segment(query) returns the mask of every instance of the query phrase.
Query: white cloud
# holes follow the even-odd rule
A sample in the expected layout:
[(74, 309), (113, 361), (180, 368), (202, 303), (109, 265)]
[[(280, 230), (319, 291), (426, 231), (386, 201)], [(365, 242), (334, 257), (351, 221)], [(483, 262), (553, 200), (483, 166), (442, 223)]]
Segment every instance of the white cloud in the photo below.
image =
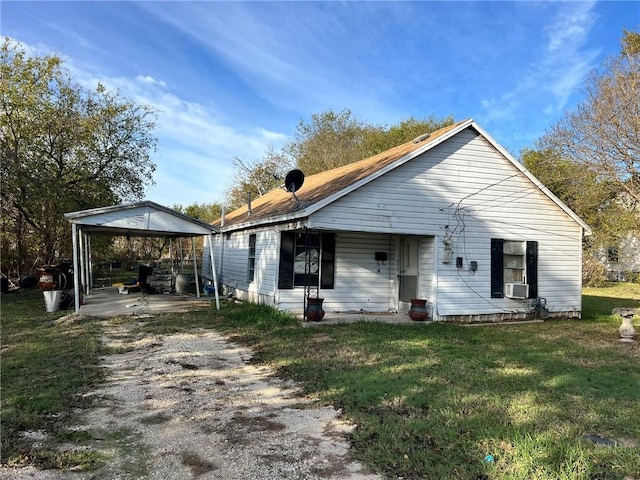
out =
[[(517, 83), (499, 97), (482, 100), (480, 105), (488, 120), (503, 120), (515, 116), (519, 110), (536, 111), (552, 118), (560, 113), (567, 105), (572, 97), (580, 90), (589, 71), (594, 67), (601, 51), (585, 48), (589, 33), (596, 19), (593, 2), (568, 2), (559, 5), (555, 14), (546, 28), (547, 41), (543, 49), (537, 52), (538, 60), (531, 62)], [(532, 56), (536, 58), (536, 51), (531, 51)]]
[[(154, 178), (156, 185), (148, 191), (148, 197), (164, 205), (200, 203), (222, 200), (222, 194), (232, 174), (232, 160), (235, 156), (252, 160), (260, 159), (270, 146), (279, 147), (285, 143), (288, 137), (284, 134), (259, 126), (237, 127), (226, 121), (225, 117), (214, 111), (210, 107), (179, 97), (172, 92), (165, 81), (156, 79), (149, 75), (138, 75), (132, 78), (97, 76), (76, 65), (70, 56), (65, 63), (75, 80), (84, 88), (94, 89), (99, 82), (110, 90), (118, 90), (122, 95), (138, 104), (148, 105), (158, 112), (157, 127), (154, 133), (158, 139), (158, 148), (151, 158), (158, 165)], [(38, 53), (47, 53), (42, 48), (38, 48)], [(34, 47), (24, 45), (30, 52)]]
[(546, 30), (547, 34), (547, 50), (551, 53), (562, 51), (574, 51), (582, 46), (587, 39), (589, 31), (596, 19), (593, 9), (596, 2), (573, 2), (565, 8), (561, 8), (551, 24), (547, 26)]
[(139, 75), (135, 77), (136, 80), (142, 83), (158, 85), (162, 87), (166, 87), (167, 86), (166, 82), (162, 81), (155, 80), (152, 76), (147, 76)]

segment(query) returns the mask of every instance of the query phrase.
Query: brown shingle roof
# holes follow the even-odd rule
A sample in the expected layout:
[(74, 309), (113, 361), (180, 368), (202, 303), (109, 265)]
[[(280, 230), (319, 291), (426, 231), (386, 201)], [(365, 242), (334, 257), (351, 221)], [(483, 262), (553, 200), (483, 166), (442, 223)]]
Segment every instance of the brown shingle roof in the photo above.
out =
[[(359, 181), (364, 179), (397, 160), (421, 148), (446, 134), (468, 120), (463, 122), (458, 122), (433, 132), (423, 141), (411, 141), (395, 147), (366, 159), (306, 177), (303, 185), (295, 194), (301, 204), (308, 206), (314, 204), (335, 194)], [(252, 209), (251, 215), (247, 215), (248, 209), (247, 205), (228, 213), (225, 217), (225, 228), (231, 226), (246, 222), (254, 222), (293, 213), (298, 208), (298, 203), (289, 192), (282, 188), (277, 188), (251, 201)], [(220, 226), (220, 220), (213, 225)]]

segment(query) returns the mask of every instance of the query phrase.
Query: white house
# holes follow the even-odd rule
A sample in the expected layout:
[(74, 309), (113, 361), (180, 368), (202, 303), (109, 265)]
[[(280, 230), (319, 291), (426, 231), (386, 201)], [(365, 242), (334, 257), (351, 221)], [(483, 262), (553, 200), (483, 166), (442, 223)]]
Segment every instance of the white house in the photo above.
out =
[[(307, 177), (299, 190), (277, 189), (228, 214), (216, 226), (220, 233), (212, 240), (220, 281), (228, 293), (244, 300), (272, 305), (283, 310), (302, 313), (307, 296), (323, 298), (326, 312), (407, 312), (412, 298), (427, 298), (432, 319), (443, 321), (484, 322), (531, 318), (536, 299), (543, 298), (550, 316), (581, 317), (582, 238), (590, 233), (589, 227), (470, 118), (358, 162)], [(209, 257), (208, 244), (203, 255), (203, 272)]]
[(606, 265), (608, 278), (614, 281), (629, 281), (640, 273), (640, 236), (632, 233), (628, 233), (619, 240), (617, 244), (601, 252), (598, 259)]

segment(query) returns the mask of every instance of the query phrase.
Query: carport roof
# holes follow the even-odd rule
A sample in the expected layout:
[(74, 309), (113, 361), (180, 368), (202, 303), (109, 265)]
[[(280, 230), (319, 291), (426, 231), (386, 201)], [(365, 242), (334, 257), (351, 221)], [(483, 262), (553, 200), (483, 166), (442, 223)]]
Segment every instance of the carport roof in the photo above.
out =
[(119, 236), (152, 237), (191, 237), (211, 234), (218, 232), (211, 224), (195, 219), (171, 209), (150, 201), (139, 202), (91, 209), (67, 213), (63, 216), (70, 222), (77, 225), (83, 232)]

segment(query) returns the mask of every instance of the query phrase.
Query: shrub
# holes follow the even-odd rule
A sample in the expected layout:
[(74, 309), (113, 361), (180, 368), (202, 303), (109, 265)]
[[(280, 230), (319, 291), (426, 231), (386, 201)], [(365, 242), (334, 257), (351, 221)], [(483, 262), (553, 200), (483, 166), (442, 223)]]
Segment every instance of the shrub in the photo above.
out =
[(607, 267), (601, 262), (588, 257), (583, 260), (583, 270), (582, 274), (583, 286), (588, 287), (601, 287), (605, 285), (607, 281)]
[(635, 283), (636, 283), (640, 284), (640, 271), (636, 272), (630, 270), (624, 272), (624, 277), (623, 277), (626, 282)]

